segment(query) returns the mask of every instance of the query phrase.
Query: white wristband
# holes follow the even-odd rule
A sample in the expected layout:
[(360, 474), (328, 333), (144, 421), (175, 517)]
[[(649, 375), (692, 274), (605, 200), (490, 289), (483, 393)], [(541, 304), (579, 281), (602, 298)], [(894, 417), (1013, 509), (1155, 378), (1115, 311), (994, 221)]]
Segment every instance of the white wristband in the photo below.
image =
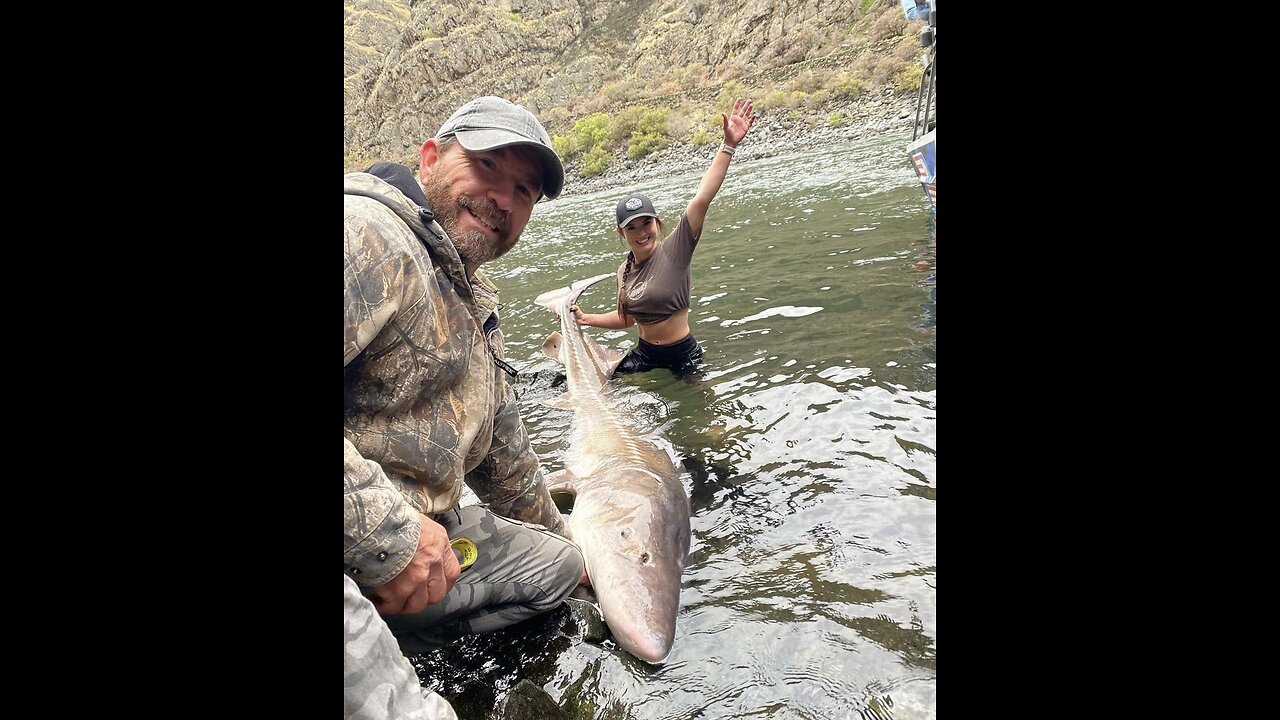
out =
[(737, 147), (733, 146), (730, 146), (725, 143), (722, 143), (719, 149), (720, 152), (724, 152), (732, 156)]

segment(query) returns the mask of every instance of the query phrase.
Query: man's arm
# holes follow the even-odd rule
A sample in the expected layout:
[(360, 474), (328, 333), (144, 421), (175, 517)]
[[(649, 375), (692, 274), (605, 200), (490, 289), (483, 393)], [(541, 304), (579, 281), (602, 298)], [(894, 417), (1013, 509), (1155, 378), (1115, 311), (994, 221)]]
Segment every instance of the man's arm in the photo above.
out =
[[(377, 463), (363, 457), (353, 443), (344, 437), (344, 571), (363, 586), (377, 588), (371, 599), (382, 614), (413, 613), (443, 598), (459, 574), (456, 558), (449, 548), (447, 534), (442, 527), (413, 508)], [(344, 366), (353, 361), (405, 305), (406, 283), (404, 250), (395, 235), (399, 221), (379, 202), (346, 195), (344, 253)]]
[(344, 570), (362, 585), (376, 588), (369, 597), (382, 615), (414, 614), (441, 600), (452, 586), (460, 573), (457, 560), (450, 548), (447, 533), (444, 528), (412, 507), (388, 478), (378, 464), (362, 457), (351, 442), (344, 439)]

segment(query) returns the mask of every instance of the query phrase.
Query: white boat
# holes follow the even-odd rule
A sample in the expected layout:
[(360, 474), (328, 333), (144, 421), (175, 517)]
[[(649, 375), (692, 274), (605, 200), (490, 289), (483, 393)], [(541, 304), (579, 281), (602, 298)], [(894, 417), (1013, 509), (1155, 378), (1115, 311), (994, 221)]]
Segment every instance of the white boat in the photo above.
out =
[(926, 20), (929, 25), (921, 32), (920, 43), (927, 50), (922, 59), (924, 70), (918, 94), (912, 142), (908, 145), (908, 151), (920, 181), (930, 202), (932, 215), (936, 224), (936, 108), (935, 91), (936, 25), (935, 0), (900, 0), (907, 20)]

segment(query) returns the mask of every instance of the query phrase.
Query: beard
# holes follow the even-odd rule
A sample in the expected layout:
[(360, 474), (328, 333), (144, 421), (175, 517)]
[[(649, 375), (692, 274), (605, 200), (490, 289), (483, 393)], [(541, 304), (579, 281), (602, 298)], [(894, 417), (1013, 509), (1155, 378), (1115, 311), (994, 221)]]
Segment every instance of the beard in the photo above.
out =
[[(464, 264), (470, 267), (476, 267), (502, 256), (514, 246), (516, 238), (512, 238), (508, 214), (488, 200), (462, 195), (455, 199), (451, 195), (451, 187), (440, 178), (440, 174), (434, 173), (428, 176), (423, 189), (439, 224), (444, 228)], [(497, 241), (491, 241), (483, 231), (473, 229), (459, 230), (458, 219), (461, 213), (469, 211), (498, 229)]]

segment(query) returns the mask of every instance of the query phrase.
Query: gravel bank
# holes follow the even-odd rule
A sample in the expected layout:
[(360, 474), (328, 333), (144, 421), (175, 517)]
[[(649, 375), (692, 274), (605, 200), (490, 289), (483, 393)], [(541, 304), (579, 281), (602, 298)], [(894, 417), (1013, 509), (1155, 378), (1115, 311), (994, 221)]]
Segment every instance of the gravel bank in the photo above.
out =
[[(915, 118), (917, 94), (913, 91), (899, 95), (884, 95), (875, 99), (860, 98), (857, 103), (833, 103), (822, 110), (798, 119), (792, 119), (789, 112), (766, 113), (759, 117), (734, 157), (735, 162), (777, 155), (830, 143), (877, 136), (888, 132), (910, 131)], [(696, 147), (677, 144), (639, 160), (631, 160), (620, 150), (614, 164), (604, 174), (584, 179), (578, 175), (578, 161), (573, 161), (567, 166), (564, 196), (587, 194), (612, 187), (629, 187), (642, 184), (649, 178), (664, 177), (705, 168), (719, 144)], [(825, 120), (834, 111), (844, 112), (845, 122), (839, 127), (830, 127)]]

